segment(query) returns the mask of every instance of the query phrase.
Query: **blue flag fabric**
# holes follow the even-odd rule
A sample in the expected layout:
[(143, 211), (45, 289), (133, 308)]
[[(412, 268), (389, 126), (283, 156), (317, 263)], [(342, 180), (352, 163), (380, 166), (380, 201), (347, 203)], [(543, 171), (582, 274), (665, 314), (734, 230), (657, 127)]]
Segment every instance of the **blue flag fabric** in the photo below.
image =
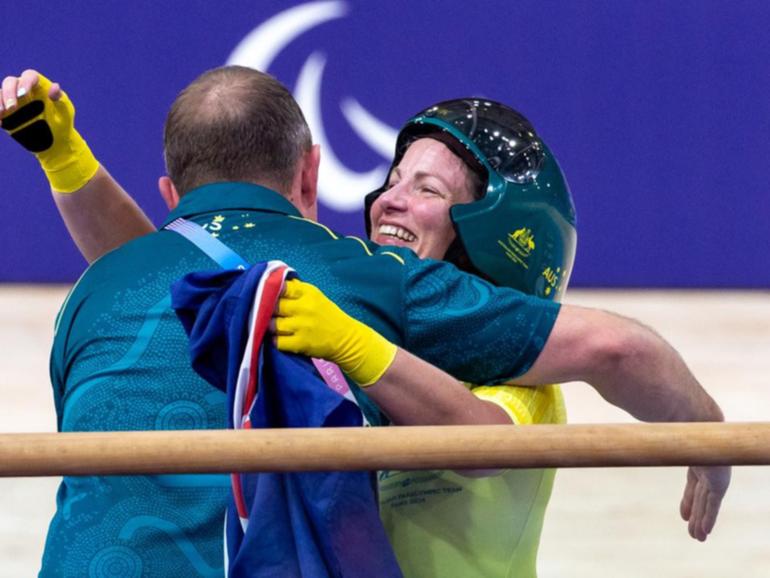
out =
[[(324, 384), (308, 358), (280, 353), (264, 335), (284, 278), (291, 270), (272, 262), (255, 265), (247, 270), (229, 270), (189, 274), (172, 287), (172, 305), (189, 336), (193, 368), (211, 384), (227, 392), (230, 427), (323, 427), (362, 426), (362, 415), (356, 405)], [(249, 473), (233, 475), (234, 500), (227, 512), (226, 531), (228, 576), (265, 578), (402, 577), (379, 517), (373, 477), (367, 472), (315, 472), (311, 473)], [(274, 278), (280, 276), (276, 293)]]

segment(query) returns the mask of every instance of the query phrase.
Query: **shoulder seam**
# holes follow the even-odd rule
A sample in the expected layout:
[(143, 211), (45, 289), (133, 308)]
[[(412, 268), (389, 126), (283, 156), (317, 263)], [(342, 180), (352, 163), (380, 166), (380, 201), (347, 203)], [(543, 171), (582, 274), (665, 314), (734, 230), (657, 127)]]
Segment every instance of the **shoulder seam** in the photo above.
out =
[(400, 263), (401, 265), (405, 265), (405, 262), (403, 258), (395, 253), (388, 251), (380, 251), (379, 255), (380, 254), (384, 255), (388, 255), (390, 256)]
[(367, 254), (369, 256), (373, 256), (373, 254), (364, 241), (360, 238), (356, 236), (350, 235), (349, 235), (344, 238), (354, 240), (360, 243), (364, 250)]
[(333, 239), (337, 240), (339, 237), (330, 229), (324, 225), (316, 221), (311, 220), (303, 217), (299, 217), (294, 215), (287, 215), (288, 217), (293, 219), (307, 222), (321, 228), (327, 232)]

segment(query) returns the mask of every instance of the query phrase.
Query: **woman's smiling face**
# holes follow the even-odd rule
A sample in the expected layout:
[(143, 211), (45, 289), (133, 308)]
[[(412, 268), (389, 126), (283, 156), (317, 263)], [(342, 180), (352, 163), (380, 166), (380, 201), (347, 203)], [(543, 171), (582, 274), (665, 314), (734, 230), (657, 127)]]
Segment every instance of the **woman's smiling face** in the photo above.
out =
[(471, 172), (462, 160), (440, 141), (422, 137), (411, 144), (398, 164), (390, 174), (387, 188), (371, 206), (372, 240), (380, 245), (396, 245), (410, 248), (421, 258), (443, 259), (456, 234), (448, 212), (451, 206), (461, 203), (468, 203), (474, 200)]

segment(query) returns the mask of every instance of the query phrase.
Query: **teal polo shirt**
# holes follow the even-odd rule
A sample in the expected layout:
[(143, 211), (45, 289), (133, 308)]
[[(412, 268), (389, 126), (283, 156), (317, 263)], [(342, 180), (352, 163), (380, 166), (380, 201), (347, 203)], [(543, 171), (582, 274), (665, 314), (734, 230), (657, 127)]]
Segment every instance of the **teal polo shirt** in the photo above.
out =
[[(529, 368), (546, 342), (558, 312), (558, 305), (493, 286), (446, 263), (419, 259), (410, 250), (375, 245), (354, 237), (343, 236), (302, 217), (286, 199), (269, 189), (245, 183), (216, 183), (187, 193), (166, 222), (182, 217), (198, 223), (250, 262), (280, 259), (296, 269), (302, 278), (318, 286), (345, 311), (376, 329), (387, 338), (467, 382), (490, 383), (521, 374)], [(190, 271), (217, 269), (218, 265), (182, 236), (168, 231), (159, 231), (131, 242), (97, 260), (80, 278), (59, 313), (51, 359), (51, 372), (59, 431), (142, 430), (224, 428), (226, 423), (225, 396), (200, 379), (189, 367), (186, 335), (170, 307), (169, 285)], [(57, 510), (49, 530), (41, 576), (107, 575), (118, 568), (128, 576), (222, 576), (222, 524), (230, 490), (226, 476), (181, 475), (177, 476), (64, 477), (57, 496)], [(375, 407), (357, 387), (355, 392), (372, 424), (385, 422)]]

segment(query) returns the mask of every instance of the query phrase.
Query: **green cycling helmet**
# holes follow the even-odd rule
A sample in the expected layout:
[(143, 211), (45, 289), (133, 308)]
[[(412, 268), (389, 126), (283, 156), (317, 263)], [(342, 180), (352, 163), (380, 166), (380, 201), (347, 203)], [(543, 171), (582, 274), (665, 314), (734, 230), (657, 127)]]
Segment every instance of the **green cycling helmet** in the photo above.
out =
[[(442, 102), (420, 112), (408, 121), (399, 132), (392, 169), (396, 166), (411, 143), (420, 138), (433, 138), (443, 143), (481, 178), (483, 195), (475, 202), (451, 206), (450, 213), (457, 237), (448, 249), (445, 259), (498, 285), (511, 287), (526, 293), (553, 300), (559, 300), (567, 286), (576, 251), (576, 215), (569, 188), (554, 156), (525, 117), (503, 104), (486, 99), (466, 98)], [(387, 183), (365, 197), (365, 214), (367, 234), (371, 234), (370, 208), (386, 187)]]

